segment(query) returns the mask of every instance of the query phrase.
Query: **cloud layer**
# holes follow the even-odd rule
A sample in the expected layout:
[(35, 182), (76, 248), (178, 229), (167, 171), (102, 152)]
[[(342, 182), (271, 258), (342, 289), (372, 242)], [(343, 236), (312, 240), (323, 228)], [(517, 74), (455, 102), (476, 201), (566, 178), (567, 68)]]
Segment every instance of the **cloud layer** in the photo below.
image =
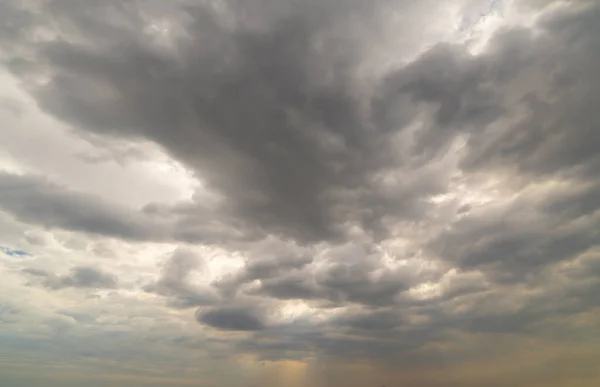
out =
[[(15, 348), (60, 348), (64, 355), (127, 363), (136, 368), (181, 361), (181, 372), (159, 375), (174, 385), (180, 378), (203, 385), (276, 385), (276, 375), (290, 375), (289, 386), (415, 383), (420, 386), (548, 385), (543, 374), (555, 361), (567, 367), (549, 385), (594, 386), (599, 376), (582, 366), (580, 381), (567, 377), (572, 366), (561, 353), (585, 357), (593, 370), (594, 350), (588, 348), (599, 329), (600, 254), (598, 247), (600, 224), (600, 115), (597, 106), (600, 101), (600, 7), (593, 2), (530, 2), (457, 0), (449, 2), (307, 0), (130, 2), (108, 1), (37, 0), (19, 4), (0, 2), (1, 81), (16, 86), (0, 98), (1, 122), (22, 124), (23, 136), (52, 136), (89, 171), (109, 178), (86, 187), (66, 164), (59, 166), (41, 152), (37, 163), (9, 149), (18, 136), (9, 134), (0, 161), (0, 241), (6, 253), (0, 262), (10, 277), (0, 298), (0, 324), (27, 323), (27, 335), (8, 327), (1, 340), (13, 334)], [(194, 193), (159, 201), (141, 188), (140, 165), (172, 172), (143, 178), (159, 181), (184, 169), (194, 183), (179, 190)], [(116, 163), (130, 182), (131, 201), (121, 200), (108, 171)], [(202, 360), (210, 380), (195, 379), (186, 373)], [(23, 111), (43, 117), (47, 125), (26, 125)], [(510, 359), (521, 359), (524, 370), (510, 371)], [(255, 371), (261, 362), (277, 362), (269, 370)], [(88, 336), (91, 349), (83, 349), (76, 339)], [(237, 377), (224, 371), (233, 367), (242, 370)], [(89, 148), (109, 156), (97, 159)], [(548, 354), (530, 355), (528, 347)], [(329, 378), (319, 365), (333, 370)], [(148, 354), (143, 362), (135, 350)]]

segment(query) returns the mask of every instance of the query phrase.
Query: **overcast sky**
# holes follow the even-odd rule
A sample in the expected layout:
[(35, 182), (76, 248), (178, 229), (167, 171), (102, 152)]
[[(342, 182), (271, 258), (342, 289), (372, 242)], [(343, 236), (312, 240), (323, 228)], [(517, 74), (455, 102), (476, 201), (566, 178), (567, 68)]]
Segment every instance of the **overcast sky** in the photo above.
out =
[(600, 379), (600, 2), (588, 0), (0, 0), (0, 384), (4, 387), (223, 387), (367, 387), (598, 387)]

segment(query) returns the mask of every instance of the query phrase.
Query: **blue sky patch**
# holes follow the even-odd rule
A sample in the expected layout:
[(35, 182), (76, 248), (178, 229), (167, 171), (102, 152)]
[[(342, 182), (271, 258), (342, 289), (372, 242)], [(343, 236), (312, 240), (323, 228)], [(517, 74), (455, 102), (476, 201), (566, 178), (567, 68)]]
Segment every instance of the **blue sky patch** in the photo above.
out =
[(0, 251), (10, 256), (28, 256), (32, 255), (27, 252), (22, 250), (14, 249), (7, 247), (0, 246)]

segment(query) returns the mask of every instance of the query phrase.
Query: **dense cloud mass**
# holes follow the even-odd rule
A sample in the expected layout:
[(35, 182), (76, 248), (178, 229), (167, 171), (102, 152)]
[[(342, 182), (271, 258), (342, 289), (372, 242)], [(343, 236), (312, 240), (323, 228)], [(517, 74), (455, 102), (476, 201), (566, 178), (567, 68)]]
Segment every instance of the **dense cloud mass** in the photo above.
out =
[[(20, 3), (0, 0), (1, 83), (7, 87), (0, 101), (0, 199), (0, 246), (23, 254), (2, 254), (2, 272), (8, 279), (0, 294), (0, 323), (17, 336), (1, 335), (20, 351), (39, 344), (39, 352), (59, 350), (60, 354), (148, 369), (165, 364), (147, 383), (215, 385), (281, 385), (278, 374), (290, 386), (385, 385), (452, 386), (590, 386), (598, 384), (596, 343), (600, 322), (600, 109), (600, 5), (594, 1), (375, 0), (147, 1), (32, 0)], [(289, 368), (258, 371), (273, 361)], [(24, 331), (10, 330), (20, 320), (29, 322)], [(207, 379), (190, 377), (198, 366)], [(88, 336), (89, 349), (76, 342)], [(31, 338), (50, 335), (33, 345)]]

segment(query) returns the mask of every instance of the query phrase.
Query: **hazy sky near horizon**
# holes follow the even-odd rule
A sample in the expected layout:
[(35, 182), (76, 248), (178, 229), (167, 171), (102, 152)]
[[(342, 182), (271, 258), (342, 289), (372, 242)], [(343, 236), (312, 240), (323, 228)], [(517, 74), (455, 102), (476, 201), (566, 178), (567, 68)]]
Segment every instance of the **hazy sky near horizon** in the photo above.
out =
[(359, 387), (363, 386), (472, 387), (597, 387), (600, 382), (600, 9), (599, 1), (515, 0), (0, 0), (0, 386), (5, 387), (131, 387), (138, 386)]

